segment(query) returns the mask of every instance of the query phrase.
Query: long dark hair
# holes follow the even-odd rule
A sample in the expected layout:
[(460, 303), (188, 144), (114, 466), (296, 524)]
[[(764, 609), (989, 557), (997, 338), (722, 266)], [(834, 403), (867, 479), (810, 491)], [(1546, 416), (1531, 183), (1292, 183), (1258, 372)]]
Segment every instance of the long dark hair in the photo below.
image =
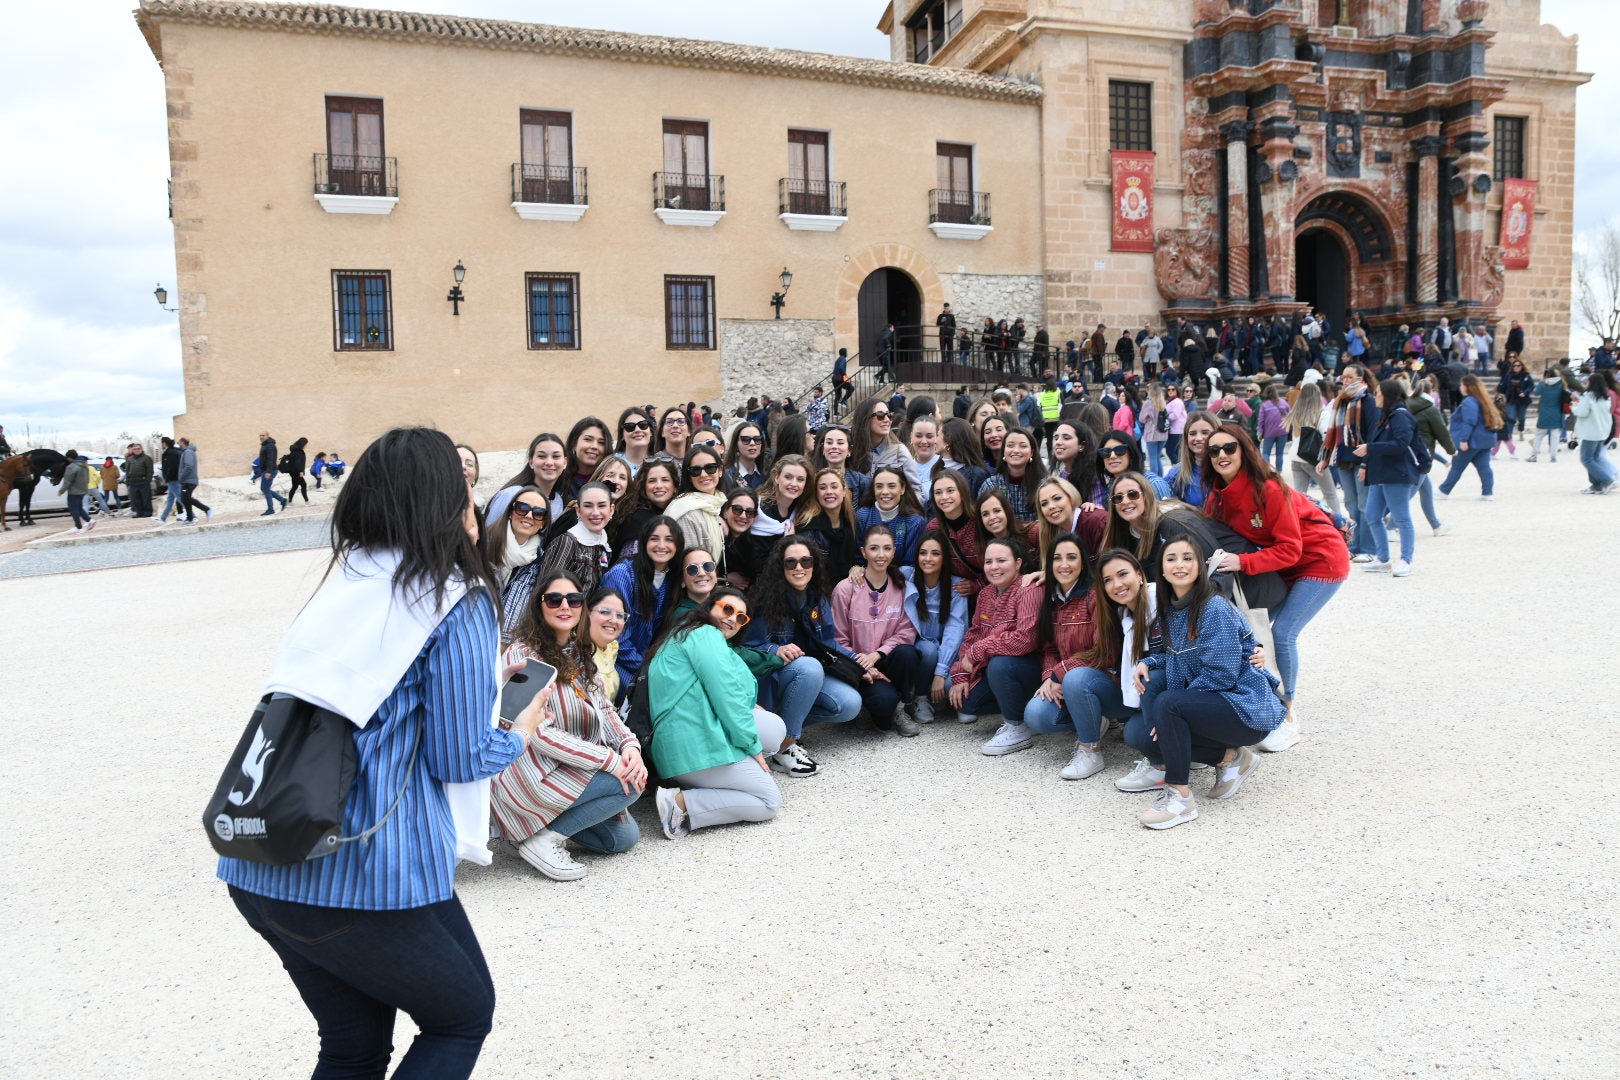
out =
[(542, 501), (541, 521), (537, 535), (542, 538), (542, 549), (544, 545), (544, 537), (550, 525), (549, 499), (534, 485), (524, 485), (515, 492), (494, 527), (487, 531), (484, 544), (485, 553), (492, 569), (502, 564), (507, 534), (517, 501), (525, 493), (536, 494)]
[(723, 470), (723, 454), (720, 448), (703, 445), (701, 446), (692, 446), (687, 453), (681, 467), (681, 483), (679, 489), (681, 494), (698, 492), (693, 483), (693, 466), (701, 455), (705, 455), (713, 459), (714, 464), (722, 466), (721, 472), (716, 475), (716, 494), (724, 489)]
[[(972, 426), (964, 419), (953, 417), (944, 422), (940, 430), (946, 450), (945, 456), (962, 466), (984, 467), (984, 459), (977, 435)], [(936, 463), (936, 477), (938, 468), (944, 468), (943, 462)]]
[[(714, 604), (721, 599), (733, 599), (752, 607), (749, 597), (739, 590), (728, 585), (719, 585), (696, 609), (687, 611), (671, 619), (644, 656), (642, 669), (646, 670), (657, 651), (670, 642), (683, 640), (694, 630), (705, 625), (719, 628), (712, 612)], [(745, 635), (739, 632), (728, 643), (733, 649), (744, 647)]]
[(1199, 617), (1211, 599), (1218, 595), (1207, 569), (1207, 560), (1210, 554), (1195, 535), (1189, 532), (1168, 540), (1159, 553), (1157, 596), (1158, 619), (1162, 626), (1168, 626), (1167, 619), (1175, 598), (1174, 592), (1163, 572), (1163, 557), (1170, 547), (1180, 543), (1189, 544), (1195, 556), (1197, 576), (1189, 592), (1191, 599), (1187, 606), (1187, 640), (1191, 642), (1197, 639)]
[[(1101, 451), (1111, 443), (1122, 445), (1127, 449), (1127, 458), (1128, 466), (1125, 472), (1145, 473), (1141, 450), (1135, 439), (1129, 433), (1119, 430), (1113, 430), (1100, 441), (1095, 458), (1101, 464)], [(1105, 466), (1099, 470), (1108, 478), (1109, 485), (1116, 478), (1114, 474), (1108, 473)]]
[(668, 418), (672, 415), (676, 415), (682, 418), (687, 432), (684, 448), (689, 450), (693, 433), (691, 417), (688, 411), (679, 405), (667, 408), (658, 416), (658, 420), (654, 430), (654, 441), (652, 445), (659, 451), (673, 453), (668, 449), (664, 434), (664, 428)]
[[(1249, 477), (1252, 489), (1253, 509), (1257, 511), (1264, 507), (1267, 482), (1282, 483), (1276, 472), (1263, 458), (1258, 447), (1242, 422), (1230, 421), (1222, 424), (1210, 438), (1229, 436), (1237, 440), (1240, 457), (1240, 470)], [(1211, 500), (1210, 504), (1211, 516), (1224, 520), (1223, 505), (1227, 484), (1215, 470), (1213, 466), (1206, 463), (1209, 485), (1207, 492)]]
[[(595, 641), (591, 637), (590, 616), (597, 605), (610, 598), (618, 601), (621, 606), (626, 606), (622, 596), (611, 587), (599, 586), (587, 596), (581, 615), (571, 636), (582, 655), (592, 655), (594, 664), (594, 655), (597, 648)], [(621, 622), (619, 633), (615, 639), (623, 634), (626, 625)]]
[[(1020, 486), (1024, 492), (1026, 504), (1033, 508), (1036, 504), (1036, 493), (1047, 472), (1041, 460), (1036, 440), (1032, 433), (1022, 427), (1010, 426), (1004, 436), (997, 472), (1011, 485)], [(1029, 446), (1030, 456), (1021, 479), (1014, 479), (1008, 470), (1006, 462), (1006, 440), (1016, 436), (1023, 438)]]
[(1021, 526), (1007, 493), (999, 488), (992, 487), (982, 492), (975, 504), (973, 514), (979, 550), (982, 554), (989, 541), (998, 538), (991, 535), (983, 525), (982, 511), (985, 504), (991, 501), (1001, 502), (1007, 522), (1008, 537), (1018, 539)]
[[(640, 617), (650, 622), (661, 620), (674, 605), (680, 584), (681, 564), (685, 551), (682, 531), (675, 520), (666, 515), (660, 515), (650, 519), (638, 538), (638, 549), (632, 558), (632, 573), (635, 595), (635, 608)], [(675, 545), (675, 553), (665, 569), (668, 588), (662, 610), (658, 609), (653, 580), (656, 569), (648, 552), (648, 541), (653, 531), (661, 526), (669, 530)]]
[[(1123, 561), (1130, 565), (1143, 580), (1133, 611), (1133, 656), (1140, 660), (1147, 654), (1150, 629), (1146, 601), (1148, 591), (1154, 587), (1151, 577), (1145, 571), (1141, 562), (1133, 553), (1122, 548), (1108, 548), (1097, 558), (1097, 572), (1094, 582), (1096, 639), (1094, 649), (1081, 659), (1089, 666), (1099, 666), (1107, 662), (1109, 658), (1121, 656), (1123, 647), (1123, 623), (1118, 604), (1107, 594), (1104, 583), (1105, 569), (1110, 562)], [(1129, 673), (1120, 671), (1121, 679), (1127, 678)]]
[(959, 470), (947, 469), (935, 475), (930, 484), (930, 517), (936, 522), (942, 537), (951, 526), (932, 497), (934, 486), (943, 481), (955, 487), (959, 493), (961, 514), (971, 521), (976, 521), (977, 511), (976, 503), (968, 481)]
[[(887, 402), (881, 398), (869, 398), (857, 405), (850, 419), (850, 455), (845, 467), (863, 473), (871, 472), (871, 453), (884, 443), (873, 444), (871, 435), (870, 422), (872, 414), (881, 403), (887, 410)], [(884, 441), (893, 440), (898, 441), (895, 431), (895, 420), (892, 416), (890, 432)]]
[(912, 515), (921, 516), (924, 512), (922, 504), (918, 501), (904, 470), (898, 466), (884, 465), (878, 467), (872, 472), (869, 485), (863, 494), (860, 507), (872, 507), (876, 505), (874, 493), (877, 477), (884, 474), (888, 474), (896, 478), (901, 486), (901, 496), (897, 508), (900, 515)]
[[(864, 530), (860, 537), (860, 546), (864, 552), (865, 543), (875, 535), (888, 535), (892, 545), (896, 543), (894, 532), (887, 524), (875, 523)], [(897, 546), (886, 573), (891, 584), (898, 585), (903, 592), (904, 586), (904, 579), (900, 571), (898, 563), (899, 552)]]
[[(583, 592), (581, 585), (569, 573), (559, 572), (538, 580), (525, 610), (514, 630), (513, 639), (526, 647), (540, 659), (556, 668), (560, 681), (588, 686), (597, 676), (594, 658), (594, 648), (580, 649), (572, 632), (566, 642), (558, 642), (555, 632), (545, 622), (543, 616), (543, 595), (557, 582), (566, 582), (574, 592)], [(583, 622), (588, 616), (588, 607), (582, 607), (580, 617)]]
[(621, 454), (625, 452), (626, 442), (624, 434), (626, 422), (635, 417), (647, 421), (650, 426), (649, 432), (651, 437), (648, 444), (648, 454), (651, 455), (654, 441), (656, 437), (655, 422), (652, 416), (644, 407), (632, 406), (623, 410), (617, 422), (617, 437), (613, 447), (614, 451)]
[(1097, 455), (1097, 439), (1089, 426), (1073, 420), (1061, 420), (1053, 430), (1067, 426), (1074, 432), (1077, 443), (1077, 453), (1067, 478), (1080, 494), (1083, 501), (1089, 501), (1096, 489), (1099, 466)]
[[(941, 566), (938, 585), (942, 608), (936, 617), (942, 622), (948, 617), (953, 586), (951, 553), (948, 539), (943, 532), (924, 533), (918, 545), (919, 555), (922, 546), (931, 542), (937, 544), (941, 550)], [(936, 616), (932, 615), (928, 603), (928, 589), (920, 569), (914, 567), (913, 582), (916, 586), (918, 594), (917, 606), (919, 617), (926, 620)]]
[[(514, 486), (533, 485), (537, 486), (537, 478), (533, 470), (531, 463), (535, 451), (542, 443), (553, 442), (563, 449), (566, 457), (569, 445), (560, 435), (550, 432), (542, 432), (532, 439), (525, 456), (523, 467), (511, 478), (502, 485), (502, 489)], [(566, 484), (567, 478), (559, 474), (558, 481), (559, 485)]]
[(733, 430), (723, 463), (727, 469), (736, 468), (739, 462), (740, 445), (743, 434), (751, 429), (761, 438), (761, 453), (754, 466), (761, 472), (767, 472), (770, 464), (771, 450), (764, 440), (765, 430), (760, 424), (750, 421), (745, 421)]
[(786, 581), (783, 561), (789, 548), (796, 545), (805, 548), (813, 560), (812, 576), (806, 588), (808, 603), (815, 604), (830, 594), (831, 584), (827, 579), (825, 562), (818, 544), (808, 537), (789, 535), (781, 538), (767, 555), (748, 592), (748, 598), (756, 618), (764, 618), (774, 624), (794, 622), (794, 613), (788, 597), (793, 588)]
[(452, 581), (484, 586), (492, 599), (500, 593), (480, 544), (463, 527), (470, 497), (460, 458), (449, 436), (432, 428), (394, 428), (373, 441), (359, 457), (339, 491), (330, 524), (331, 557), (326, 574), (357, 552), (397, 552), (399, 561), (392, 580), (394, 590), (409, 602), (430, 597), (435, 608), (442, 606)]
[(680, 490), (680, 469), (674, 462), (649, 460), (642, 464), (625, 492), (615, 505), (608, 531), (616, 534), (633, 515), (640, 511), (651, 511), (662, 514), (664, 508), (653, 505), (646, 496), (646, 479), (653, 469), (662, 469), (667, 472), (671, 480), (671, 502)]
[(589, 471), (582, 468), (577, 455), (577, 444), (582, 435), (593, 427), (599, 430), (602, 437), (604, 457), (610, 453), (614, 442), (612, 434), (605, 422), (595, 416), (587, 416), (576, 422), (570, 431), (565, 447), (567, 459), (564, 478), (571, 484), (575, 476), (583, 475), (594, 470), (594, 465)]
[(1386, 423), (1389, 414), (1394, 408), (1406, 408), (1408, 395), (1407, 385), (1404, 379), (1396, 378), (1391, 378), (1382, 381), (1379, 385), (1379, 393), (1382, 403), (1381, 407)]
[(774, 458), (792, 455), (798, 455), (808, 458), (811, 448), (810, 428), (806, 417), (801, 414), (789, 416), (780, 424), (771, 439), (771, 451)]
[(1061, 588), (1054, 574), (1055, 553), (1060, 544), (1072, 543), (1080, 555), (1080, 574), (1074, 586), (1075, 595), (1091, 588), (1093, 584), (1089, 561), (1086, 557), (1085, 546), (1078, 535), (1071, 531), (1065, 531), (1054, 538), (1047, 551), (1044, 562), (1044, 600), (1039, 627), (1039, 639), (1043, 644), (1052, 642), (1054, 638), (1053, 622), (1060, 602)]

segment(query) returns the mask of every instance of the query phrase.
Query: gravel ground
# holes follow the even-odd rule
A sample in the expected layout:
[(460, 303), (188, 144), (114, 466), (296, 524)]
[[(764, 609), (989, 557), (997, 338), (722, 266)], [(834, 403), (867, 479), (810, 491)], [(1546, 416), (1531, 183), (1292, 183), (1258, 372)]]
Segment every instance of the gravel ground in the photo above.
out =
[[(1144, 798), (1113, 791), (1130, 755), (1111, 741), (1105, 774), (1073, 784), (1056, 777), (1071, 748), (1060, 736), (1001, 760), (976, 753), (988, 729), (939, 724), (906, 741), (867, 730), (811, 731), (823, 775), (785, 783), (786, 807), (775, 823), (715, 829), (672, 844), (642, 811), (643, 843), (620, 857), (592, 857), (582, 882), (553, 884), (506, 854), (459, 882), (501, 995), (480, 1075), (780, 1077), (1397, 1077), (1607, 1077), (1620, 1075), (1615, 809), (1584, 763), (1613, 750), (1616, 577), (1569, 555), (1620, 530), (1620, 498), (1578, 497), (1584, 478), (1570, 453), (1556, 465), (1501, 464), (1497, 502), (1476, 502), (1471, 479), (1442, 508), (1456, 533), (1419, 542), (1417, 573), (1404, 581), (1358, 573), (1306, 634), (1300, 699), (1306, 740), (1264, 762), (1236, 800), (1205, 804), (1199, 821), (1159, 834), (1134, 824)], [(10, 664), (0, 725), (0, 790), (7, 792), (0, 944), (7, 962), (7, 1023), (0, 1027), (0, 1073), (8, 1077), (282, 1077), (307, 1073), (315, 1057), (315, 1027), (265, 945), (237, 918), (214, 874), (199, 814), (271, 662), (272, 646), (319, 576), (320, 553), (294, 552), (0, 582), (0, 610), (37, 642), (31, 663)], [(114, 663), (86, 655), (71, 680), (55, 657), (66, 636), (114, 644)], [(145, 644), (147, 677), (127, 685), (131, 618), (165, 629)]]

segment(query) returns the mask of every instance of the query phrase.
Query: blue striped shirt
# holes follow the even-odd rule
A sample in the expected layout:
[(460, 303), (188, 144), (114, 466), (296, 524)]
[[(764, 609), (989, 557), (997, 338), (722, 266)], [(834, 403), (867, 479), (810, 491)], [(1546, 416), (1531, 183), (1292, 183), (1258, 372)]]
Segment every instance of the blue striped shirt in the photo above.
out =
[(442, 782), (468, 782), (498, 774), (524, 750), (522, 736), (490, 725), (497, 687), (495, 669), (498, 641), (494, 608), (486, 592), (475, 589), (462, 599), (430, 635), (422, 651), (369, 722), (355, 734), (358, 770), (345, 810), (343, 835), (357, 835), (374, 825), (399, 795), (419, 725), (424, 725), (420, 752), (395, 814), (369, 840), (343, 844), (334, 855), (289, 866), (273, 866), (228, 858), (219, 859), (218, 877), (229, 884), (258, 895), (315, 906), (375, 910), (408, 909), (444, 901), (453, 897), (456, 856), (455, 832)]

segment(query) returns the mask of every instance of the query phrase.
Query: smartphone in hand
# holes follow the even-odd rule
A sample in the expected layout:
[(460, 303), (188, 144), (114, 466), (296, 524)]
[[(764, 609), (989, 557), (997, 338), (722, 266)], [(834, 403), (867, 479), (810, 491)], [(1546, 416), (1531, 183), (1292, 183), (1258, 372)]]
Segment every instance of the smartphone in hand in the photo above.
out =
[(536, 659), (528, 659), (524, 668), (513, 675), (501, 690), (500, 717), (509, 723), (515, 720), (535, 697), (554, 684), (558, 673), (553, 666)]

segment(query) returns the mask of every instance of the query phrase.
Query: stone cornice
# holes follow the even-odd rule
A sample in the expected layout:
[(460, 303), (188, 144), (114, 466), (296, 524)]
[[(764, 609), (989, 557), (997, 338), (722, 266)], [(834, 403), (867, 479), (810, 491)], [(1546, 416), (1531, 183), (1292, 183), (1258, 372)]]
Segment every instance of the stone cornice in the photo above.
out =
[(192, 0), (142, 0), (135, 18), (155, 57), (162, 61), (158, 27), (169, 22), (239, 29), (349, 37), (561, 55), (789, 77), (972, 98), (1035, 103), (1043, 96), (1039, 86), (967, 70), (736, 44), (527, 23), (318, 4)]

